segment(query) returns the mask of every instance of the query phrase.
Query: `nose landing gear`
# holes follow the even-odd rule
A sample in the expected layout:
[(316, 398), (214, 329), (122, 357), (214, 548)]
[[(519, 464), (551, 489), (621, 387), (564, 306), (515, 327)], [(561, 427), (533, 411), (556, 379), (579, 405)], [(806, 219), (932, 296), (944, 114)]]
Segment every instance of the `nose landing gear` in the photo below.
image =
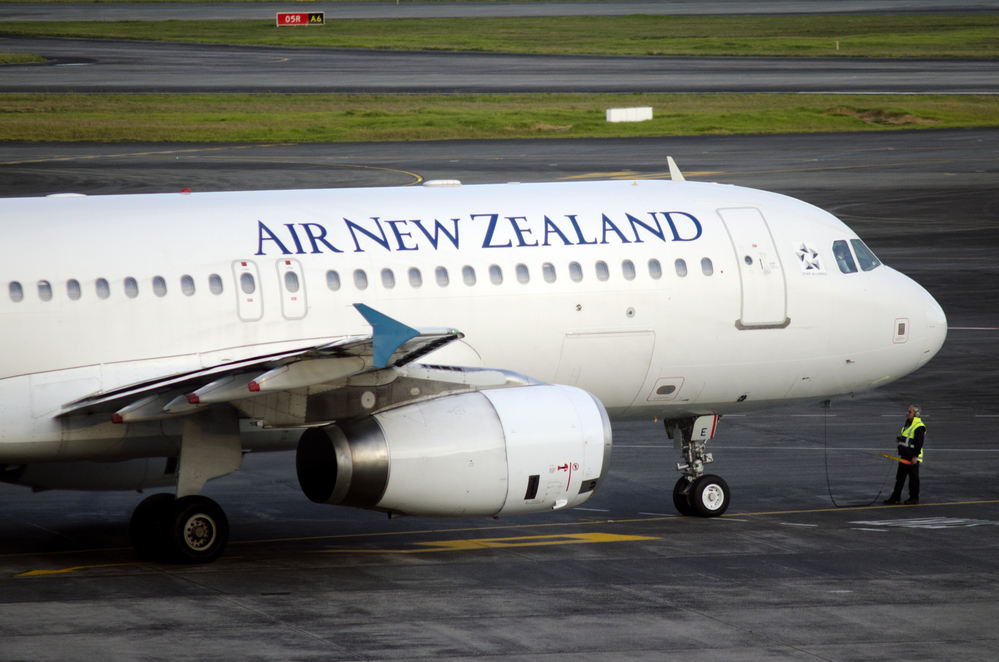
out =
[(713, 437), (716, 428), (718, 416), (714, 415), (695, 418), (671, 419), (664, 421), (668, 436), (679, 444), (684, 461), (676, 466), (683, 474), (673, 488), (673, 503), (678, 512), (685, 516), (716, 517), (722, 515), (728, 508), (730, 501), (730, 493), (727, 483), (719, 476), (703, 473), (704, 465), (713, 462), (712, 454), (705, 452), (706, 443)]

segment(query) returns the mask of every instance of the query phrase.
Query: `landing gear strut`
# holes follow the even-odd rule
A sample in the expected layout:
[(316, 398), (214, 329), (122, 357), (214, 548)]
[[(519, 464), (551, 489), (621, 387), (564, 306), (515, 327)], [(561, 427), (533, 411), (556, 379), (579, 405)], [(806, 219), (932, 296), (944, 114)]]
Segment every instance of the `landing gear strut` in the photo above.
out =
[(716, 517), (721, 515), (727, 510), (730, 500), (729, 488), (724, 480), (719, 476), (703, 473), (704, 465), (713, 462), (712, 454), (704, 452), (708, 440), (713, 437), (718, 416), (703, 416), (698, 418), (670, 419), (664, 421), (669, 437), (679, 444), (684, 462), (678, 464), (676, 468), (684, 473), (673, 488), (673, 503), (678, 512), (685, 516)]
[(242, 454), (238, 418), (235, 409), (220, 407), (197, 412), (184, 418), (176, 498), (170, 494), (155, 494), (142, 501), (134, 511), (129, 526), (129, 538), (139, 559), (178, 563), (210, 563), (222, 554), (228, 541), (229, 527), (226, 515), (217, 503), (199, 493), (207, 480), (230, 473), (241, 466)]

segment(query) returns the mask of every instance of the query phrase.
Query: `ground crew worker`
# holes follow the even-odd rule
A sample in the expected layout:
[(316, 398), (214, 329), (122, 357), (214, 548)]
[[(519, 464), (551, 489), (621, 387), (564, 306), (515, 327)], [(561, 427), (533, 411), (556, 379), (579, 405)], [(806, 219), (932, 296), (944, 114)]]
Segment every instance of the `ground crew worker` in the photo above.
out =
[(909, 498), (903, 503), (907, 505), (919, 503), (919, 466), (923, 458), (923, 449), (926, 427), (920, 418), (921, 410), (918, 405), (913, 405), (908, 408), (906, 422), (900, 434), (897, 438), (899, 457), (910, 462), (906, 464), (900, 462), (897, 470), (894, 491), (884, 504), (898, 504), (906, 477), (909, 479)]

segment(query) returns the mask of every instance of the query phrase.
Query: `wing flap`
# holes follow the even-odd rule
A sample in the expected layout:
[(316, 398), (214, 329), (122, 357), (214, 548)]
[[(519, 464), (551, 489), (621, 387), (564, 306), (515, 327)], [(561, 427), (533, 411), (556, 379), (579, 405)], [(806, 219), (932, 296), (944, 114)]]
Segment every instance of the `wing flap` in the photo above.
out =
[(343, 380), (358, 375), (404, 365), (464, 336), (456, 330), (447, 328), (413, 329), (361, 304), (356, 304), (357, 310), (372, 323), (372, 334), (365, 336), (349, 336), (327, 343), (279, 353), (267, 354), (179, 375), (173, 375), (91, 395), (64, 405), (59, 416), (88, 413), (112, 413), (112, 421), (122, 423), (154, 420), (190, 414), (211, 404), (241, 401), (269, 394), (279, 394)]

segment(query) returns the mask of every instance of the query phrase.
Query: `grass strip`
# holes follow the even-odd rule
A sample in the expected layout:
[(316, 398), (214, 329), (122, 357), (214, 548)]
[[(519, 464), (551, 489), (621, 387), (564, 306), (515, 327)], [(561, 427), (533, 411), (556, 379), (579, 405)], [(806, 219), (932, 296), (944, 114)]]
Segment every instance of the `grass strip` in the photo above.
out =
[(38, 62), (44, 62), (45, 60), (40, 56), (35, 54), (17, 53), (8, 53), (0, 52), (0, 65), (9, 64), (16, 64)]
[[(999, 126), (999, 97), (979, 96), (715, 95), (501, 95), (429, 96), (375, 95), (140, 95), (4, 94), (0, 96), (0, 140), (37, 141), (347, 142), (357, 141), (648, 136), (793, 133)], [(605, 111), (610, 107), (653, 106), (654, 120), (635, 123), (607, 123)]]
[(677, 17), (637, 15), (621, 17), (589, 17), (330, 20), (325, 26), (276, 27), (272, 15), (265, 20), (203, 21), (45, 22), (8, 22), (0, 25), (2, 34), (191, 42), (376, 49), (445, 50), (565, 54), (597, 54), (669, 56), (778, 56), (980, 58), (999, 58), (999, 15), (972, 15)]

